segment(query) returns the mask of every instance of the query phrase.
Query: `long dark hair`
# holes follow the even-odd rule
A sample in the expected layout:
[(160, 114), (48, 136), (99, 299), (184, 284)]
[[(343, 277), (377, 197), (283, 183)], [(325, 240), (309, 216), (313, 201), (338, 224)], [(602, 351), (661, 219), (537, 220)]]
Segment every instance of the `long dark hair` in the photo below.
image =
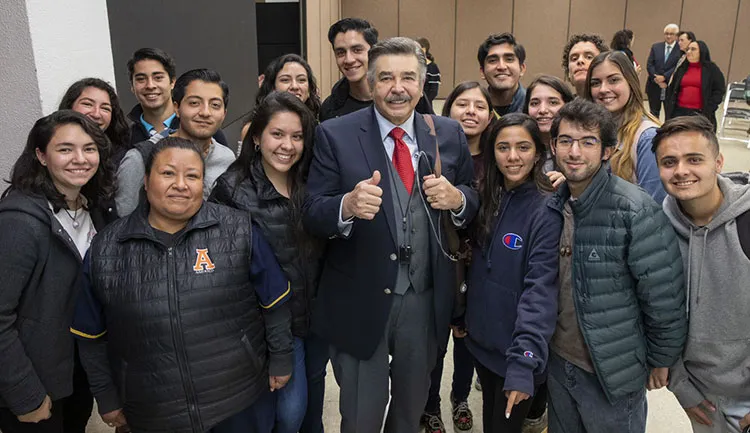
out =
[(260, 165), (263, 158), (260, 149), (256, 147), (254, 139), (259, 140), (274, 115), (284, 112), (295, 113), (299, 118), (302, 126), (303, 136), (303, 150), (300, 160), (290, 168), (288, 175), (290, 182), (290, 215), (297, 233), (303, 233), (301, 212), (305, 196), (307, 178), (312, 157), (314, 129), (316, 125), (316, 121), (311, 112), (296, 96), (290, 93), (274, 91), (267, 95), (256, 108), (251, 119), (250, 128), (243, 141), (240, 155), (230, 166), (227, 171), (235, 174), (238, 180), (237, 184), (249, 177), (253, 176), (253, 168), (256, 164)]
[(703, 65), (709, 65), (713, 63), (711, 59), (710, 51), (706, 43), (702, 40), (694, 41), (699, 47), (700, 53), (699, 62)]
[(625, 51), (630, 49), (630, 43), (632, 42), (633, 34), (632, 30), (626, 29), (617, 31), (614, 35), (610, 44), (610, 48), (613, 50)]
[(489, 132), (483, 137), (482, 148), (483, 147), (485, 175), (480, 184), (479, 190), (481, 205), (474, 225), (472, 237), (481, 247), (490, 236), (495, 218), (495, 213), (499, 208), (504, 187), (504, 178), (497, 166), (495, 156), (495, 142), (500, 132), (507, 127), (521, 126), (528, 132), (532, 139), (536, 151), (537, 159), (529, 176), (535, 183), (538, 190), (548, 192), (553, 189), (543, 170), (546, 149), (541, 137), (541, 133), (535, 120), (526, 114), (518, 113), (511, 113), (502, 117), (489, 128)]
[(41, 164), (36, 155), (36, 149), (43, 153), (47, 152), (47, 146), (58, 128), (63, 125), (72, 124), (80, 126), (96, 145), (99, 153), (99, 166), (95, 174), (81, 189), (81, 193), (89, 202), (89, 208), (105, 203), (112, 197), (114, 189), (114, 171), (110, 161), (111, 153), (111, 143), (100, 127), (84, 115), (72, 110), (60, 110), (39, 119), (32, 128), (29, 134), (25, 148), (14, 165), (11, 174), (10, 187), (5, 190), (3, 197), (13, 190), (17, 190), (28, 195), (40, 195), (44, 197), (52, 204), (55, 211), (68, 208), (65, 197), (55, 186), (47, 168)]
[(268, 66), (264, 72), (264, 78), (256, 96), (256, 106), (260, 105), (263, 99), (271, 93), (275, 91), (275, 81), (277, 76), (287, 63), (299, 63), (305, 70), (308, 77), (308, 84), (309, 98), (304, 103), (313, 114), (316, 120), (319, 116), (321, 102), (315, 77), (311, 68), (307, 61), (297, 54), (286, 54), (272, 61)]
[(79, 80), (71, 85), (63, 96), (59, 105), (58, 110), (68, 110), (72, 109), (75, 102), (86, 88), (91, 87), (99, 89), (107, 93), (109, 97), (112, 109), (111, 116), (111, 121), (105, 132), (113, 147), (112, 154), (129, 147), (130, 143), (130, 129), (128, 125), (126, 117), (120, 105), (119, 99), (113, 87), (106, 82), (98, 78), (89, 77)]

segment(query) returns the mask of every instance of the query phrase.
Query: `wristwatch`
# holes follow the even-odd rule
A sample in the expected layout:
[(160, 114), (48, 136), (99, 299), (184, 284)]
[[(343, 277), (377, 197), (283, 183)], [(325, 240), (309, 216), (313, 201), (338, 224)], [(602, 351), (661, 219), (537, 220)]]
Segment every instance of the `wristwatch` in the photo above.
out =
[(749, 425), (745, 427), (742, 431), (742, 433), (750, 433), (750, 425)]

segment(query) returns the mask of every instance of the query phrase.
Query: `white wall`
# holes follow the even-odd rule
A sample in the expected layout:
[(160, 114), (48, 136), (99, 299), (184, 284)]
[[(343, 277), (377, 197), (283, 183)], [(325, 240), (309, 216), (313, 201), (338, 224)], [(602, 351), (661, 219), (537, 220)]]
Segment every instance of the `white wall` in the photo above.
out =
[(45, 115), (55, 111), (63, 94), (70, 84), (84, 77), (98, 77), (115, 86), (115, 81), (106, 0), (67, 0), (61, 1), (39, 0), (26, 0), (30, 32), (36, 64), (38, 82), (42, 111)]
[(101, 78), (115, 86), (113, 63), (106, 0), (69, 0), (61, 1), (39, 0), (0, 0), (0, 192), (6, 188), (3, 179), (8, 179), (12, 167), (24, 147), (29, 131), (37, 119), (56, 110), (62, 96), (69, 85), (81, 78), (92, 76)]

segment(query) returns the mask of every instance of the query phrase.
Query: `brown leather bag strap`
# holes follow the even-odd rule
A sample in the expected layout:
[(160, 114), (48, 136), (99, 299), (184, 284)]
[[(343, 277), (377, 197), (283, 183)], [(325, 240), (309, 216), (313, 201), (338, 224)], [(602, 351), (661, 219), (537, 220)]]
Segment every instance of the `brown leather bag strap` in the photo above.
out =
[[(449, 251), (455, 258), (460, 248), (460, 240), (455, 228), (450, 217), (448, 215), (447, 210), (442, 221), (442, 225), (446, 234), (447, 242)], [(435, 154), (436, 161), (435, 162), (434, 173), (437, 178), (441, 176), (442, 167), (439, 149), (439, 145), (432, 116), (428, 114), (423, 114), (423, 117), (430, 129), (430, 135), (435, 138), (436, 153)], [(464, 280), (460, 279), (459, 285)]]
[(436, 154), (436, 158), (434, 170), (436, 177), (440, 177), (441, 175), (442, 167), (439, 149), (439, 144), (437, 139), (436, 132), (433, 119), (431, 115), (427, 114), (423, 114), (424, 119), (430, 129), (430, 135), (435, 138)]

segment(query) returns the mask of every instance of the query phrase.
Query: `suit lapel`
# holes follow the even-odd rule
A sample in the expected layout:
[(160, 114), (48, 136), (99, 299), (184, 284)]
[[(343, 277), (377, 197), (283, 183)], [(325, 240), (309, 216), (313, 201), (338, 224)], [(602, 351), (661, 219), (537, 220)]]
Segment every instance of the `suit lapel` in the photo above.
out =
[(379, 185), (383, 191), (381, 209), (385, 215), (387, 223), (394, 245), (398, 246), (396, 231), (396, 225), (392, 191), (388, 165), (387, 156), (382, 141), (378, 124), (375, 115), (373, 105), (368, 109), (370, 112), (370, 121), (360, 125), (359, 142), (371, 173), (375, 170), (380, 171), (381, 177), (381, 181)]

